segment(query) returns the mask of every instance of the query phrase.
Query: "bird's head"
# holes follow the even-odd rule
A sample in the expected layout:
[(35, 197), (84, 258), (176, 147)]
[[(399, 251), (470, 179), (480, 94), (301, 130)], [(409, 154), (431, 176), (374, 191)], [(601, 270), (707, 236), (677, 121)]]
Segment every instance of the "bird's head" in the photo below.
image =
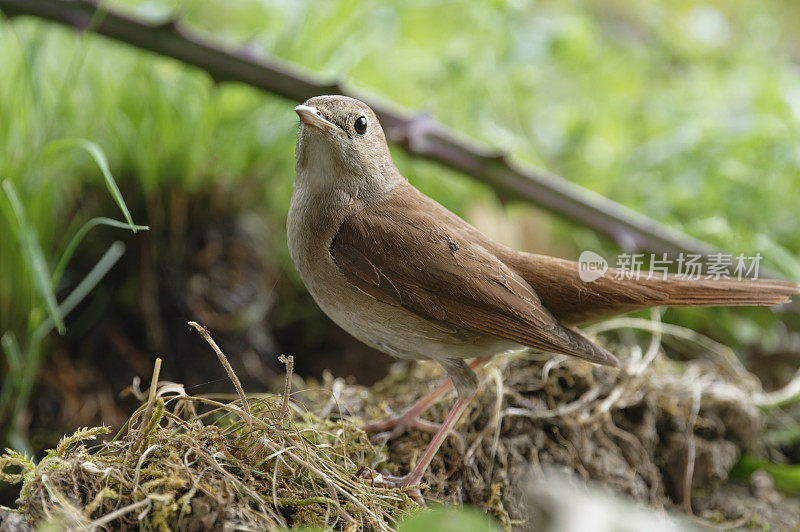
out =
[(390, 181), (395, 181), (399, 175), (392, 161), (382, 128), (374, 112), (361, 101), (343, 96), (317, 96), (294, 108), (300, 119), (296, 151), (296, 167), (298, 180), (303, 178), (316, 188), (342, 188), (351, 191), (355, 189), (357, 195), (376, 189), (386, 188)]

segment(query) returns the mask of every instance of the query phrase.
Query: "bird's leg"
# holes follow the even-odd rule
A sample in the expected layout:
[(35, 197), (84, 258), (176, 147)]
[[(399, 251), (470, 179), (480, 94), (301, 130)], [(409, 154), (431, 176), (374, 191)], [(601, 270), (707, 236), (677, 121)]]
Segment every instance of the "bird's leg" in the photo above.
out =
[[(410, 428), (415, 428), (425, 432), (435, 433), (441, 429), (442, 425), (421, 418), (420, 416), (433, 404), (453, 387), (452, 379), (448, 379), (447, 381), (428, 394), (419, 399), (410, 407), (400, 415), (387, 420), (370, 423), (361, 428), (367, 432), (381, 432), (379, 438), (387, 441), (398, 437)], [(488, 357), (474, 359), (468, 366), (473, 370), (488, 361)]]
[[(403, 488), (416, 501), (424, 505), (424, 501), (418, 488), (413, 487), (421, 483), (424, 474), (445, 439), (466, 409), (469, 403), (477, 392), (478, 380), (473, 369), (484, 363), (486, 359), (478, 359), (468, 366), (462, 358), (438, 360), (450, 377), (452, 384), (458, 392), (458, 398), (454, 405), (420, 457), (411, 472), (404, 476), (400, 477), (390, 475), (384, 472), (376, 481), (391, 487)], [(444, 386), (434, 392), (434, 399), (443, 392)]]
[[(386, 474), (382, 474), (380, 478), (380, 482), (391, 487), (406, 488), (420, 484), (424, 474), (447, 435), (464, 412), (469, 403), (472, 398), (459, 398), (454, 405), (439, 429), (423, 452), (412, 471), (403, 476), (394, 476)], [(424, 505), (424, 501), (418, 488), (407, 491), (412, 498), (418, 502)]]

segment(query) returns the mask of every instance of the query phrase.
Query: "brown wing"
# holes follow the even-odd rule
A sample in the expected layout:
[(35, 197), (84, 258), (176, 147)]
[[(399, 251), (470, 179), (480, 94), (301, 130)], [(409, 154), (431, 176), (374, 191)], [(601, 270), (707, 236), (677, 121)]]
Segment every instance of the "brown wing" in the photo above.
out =
[(440, 206), (422, 194), (401, 194), (412, 189), (405, 186), (377, 204), (368, 205), (361, 211), (346, 218), (339, 228), (330, 248), (332, 257), (349, 282), (367, 294), (387, 304), (403, 307), (437, 324), (449, 324), (544, 350), (574, 355), (601, 364), (618, 365), (613, 356), (578, 333), (560, 324), (542, 304), (538, 296), (527, 282), (470, 236), (475, 230), (456, 217), (450, 218), (445, 225), (436, 213)]

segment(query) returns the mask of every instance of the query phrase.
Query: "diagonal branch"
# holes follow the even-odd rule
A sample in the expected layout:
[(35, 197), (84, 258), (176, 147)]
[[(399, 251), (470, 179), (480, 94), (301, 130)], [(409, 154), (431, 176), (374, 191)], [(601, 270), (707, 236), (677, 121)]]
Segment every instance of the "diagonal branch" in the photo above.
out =
[[(714, 247), (550, 173), (521, 167), (510, 162), (503, 153), (491, 151), (463, 138), (427, 116), (412, 116), (398, 112), (383, 103), (362, 98), (375, 110), (390, 140), (403, 146), (409, 153), (436, 161), (487, 183), (502, 199), (521, 199), (611, 236), (622, 248), (676, 254), (682, 252), (708, 254), (717, 251)], [(90, 30), (137, 47), (177, 59), (205, 70), (217, 81), (239, 81), (298, 102), (320, 94), (353, 94), (338, 82), (324, 83), (302, 72), (298, 67), (269, 58), (258, 57), (250, 50), (233, 50), (185, 28), (175, 19), (159, 24), (151, 24), (98, 5), (88, 0), (0, 0), (0, 9), (8, 16), (31, 15), (71, 26), (79, 30)]]

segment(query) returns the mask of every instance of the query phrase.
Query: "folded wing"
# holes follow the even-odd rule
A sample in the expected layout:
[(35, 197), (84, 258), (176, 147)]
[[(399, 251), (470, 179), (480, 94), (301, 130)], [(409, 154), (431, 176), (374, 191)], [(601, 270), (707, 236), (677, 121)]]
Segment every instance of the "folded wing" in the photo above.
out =
[(440, 326), (460, 327), (543, 350), (573, 355), (599, 364), (619, 365), (615, 357), (579, 333), (563, 325), (545, 308), (537, 294), (526, 281), (472, 237), (475, 230), (454, 216), (460, 223), (453, 223), (452, 217), (445, 225), (419, 203), (409, 202), (407, 195), (393, 193), (379, 203), (365, 206), (364, 210), (345, 218), (332, 242), (330, 252), (337, 265), (348, 281), (363, 292), (387, 304), (402, 307)]

